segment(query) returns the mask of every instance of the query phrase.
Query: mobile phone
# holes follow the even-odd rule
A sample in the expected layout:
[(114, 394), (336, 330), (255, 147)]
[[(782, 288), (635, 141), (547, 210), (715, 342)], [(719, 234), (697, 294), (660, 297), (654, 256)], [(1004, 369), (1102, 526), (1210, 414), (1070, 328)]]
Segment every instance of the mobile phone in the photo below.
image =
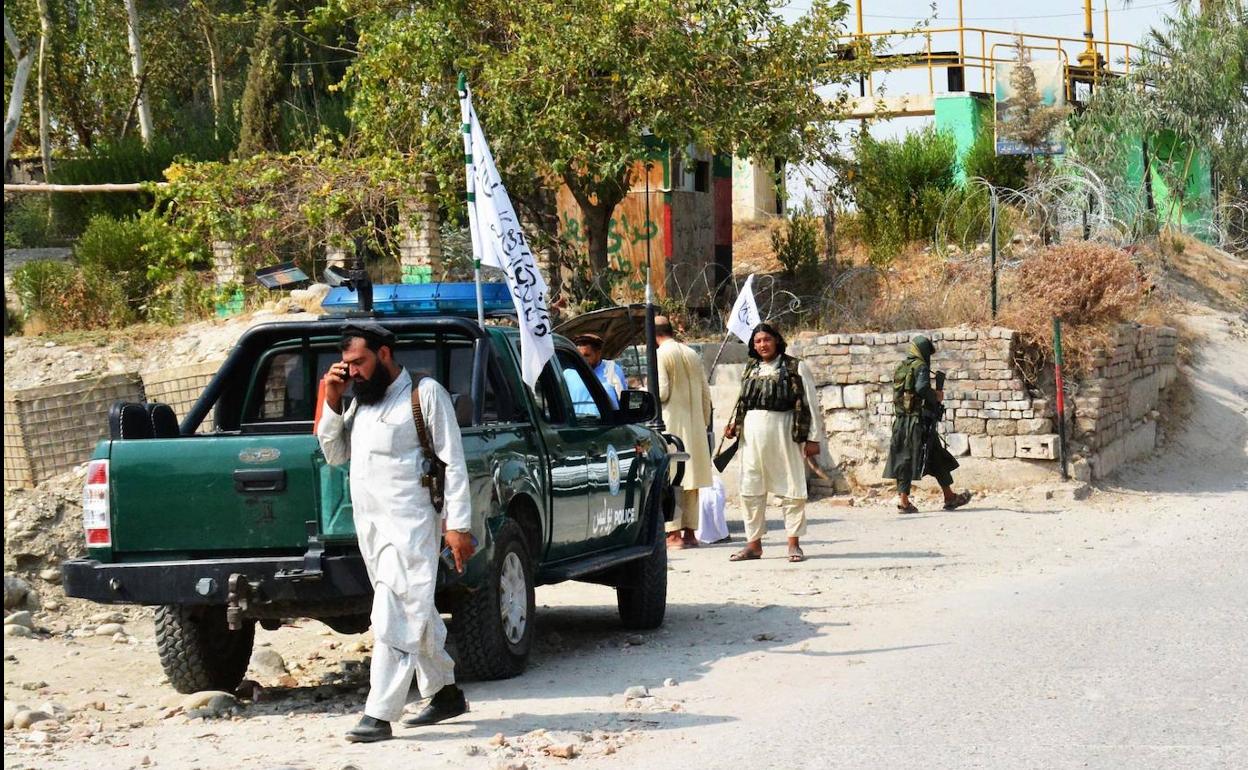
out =
[[(450, 546), (446, 545), (442, 550), (440, 554), (440, 560), (451, 572), (458, 573), (455, 562), (454, 554)], [(475, 535), (470, 538), (474, 549), (478, 546), (478, 541)]]

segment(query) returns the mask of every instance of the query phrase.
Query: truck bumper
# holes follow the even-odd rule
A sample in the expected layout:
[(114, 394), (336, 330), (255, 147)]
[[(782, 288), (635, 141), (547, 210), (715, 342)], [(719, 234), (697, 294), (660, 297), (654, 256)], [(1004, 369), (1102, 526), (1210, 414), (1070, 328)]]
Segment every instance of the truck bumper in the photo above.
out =
[(274, 577), (279, 573), (296, 571), (306, 565), (303, 556), (247, 558), (166, 562), (106, 563), (87, 559), (67, 560), (61, 564), (63, 586), (67, 596), (114, 604), (175, 605), (224, 605), (229, 603), (229, 584), (232, 576), (240, 574), (250, 587), (250, 601), (254, 604), (307, 604), (371, 598), (372, 589), (362, 557), (357, 554), (323, 556), (321, 562), (322, 574), (316, 579), (291, 580)]

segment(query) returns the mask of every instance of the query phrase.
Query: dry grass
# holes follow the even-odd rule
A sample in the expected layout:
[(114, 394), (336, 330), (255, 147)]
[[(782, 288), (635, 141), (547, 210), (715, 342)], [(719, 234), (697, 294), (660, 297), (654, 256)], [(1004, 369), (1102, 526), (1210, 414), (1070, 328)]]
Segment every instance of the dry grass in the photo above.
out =
[(1248, 261), (1186, 235), (1171, 233), (1161, 239), (1157, 248), (1143, 251), (1139, 254), (1140, 260), (1152, 270), (1163, 277), (1167, 286), (1181, 300), (1226, 311), (1241, 313), (1248, 311)]
[(775, 218), (766, 222), (742, 222), (733, 224), (733, 258), (734, 272), (741, 274), (773, 274), (781, 271), (781, 266), (775, 255), (772, 245), (772, 234), (783, 229), (786, 225), (784, 218)]
[(1072, 373), (1087, 372), (1096, 351), (1105, 349), (1114, 325), (1136, 319), (1146, 302), (1153, 280), (1134, 263), (1125, 250), (1092, 242), (1078, 242), (1053, 246), (1025, 261), (1019, 270), (1018, 283), (1010, 302), (1000, 317), (1003, 324), (1019, 331), (1026, 342), (1040, 350), (1048, 361), (1053, 359), (1052, 319), (1056, 317), (1063, 321), (1064, 359)]

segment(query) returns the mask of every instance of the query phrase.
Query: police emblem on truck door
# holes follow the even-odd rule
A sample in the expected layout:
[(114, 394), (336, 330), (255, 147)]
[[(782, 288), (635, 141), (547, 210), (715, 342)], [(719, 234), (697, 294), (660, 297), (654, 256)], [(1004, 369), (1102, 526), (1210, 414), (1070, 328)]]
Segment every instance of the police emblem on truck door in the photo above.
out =
[(614, 497), (618, 495), (620, 491), (621, 472), (619, 456), (614, 446), (608, 443), (607, 452), (608, 478), (610, 495)]

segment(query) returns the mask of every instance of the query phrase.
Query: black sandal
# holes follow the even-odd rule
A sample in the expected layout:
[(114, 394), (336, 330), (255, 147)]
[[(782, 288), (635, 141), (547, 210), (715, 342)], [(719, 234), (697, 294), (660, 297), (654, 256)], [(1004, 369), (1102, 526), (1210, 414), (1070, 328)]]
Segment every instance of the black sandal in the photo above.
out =
[(972, 499), (972, 493), (965, 491), (956, 495), (952, 498), (946, 501), (944, 505), (944, 510), (954, 510), (967, 504)]
[(904, 514), (910, 514), (919, 513), (919, 509), (912, 504), (914, 503), (910, 503), (905, 506), (899, 505), (897, 506), (899, 513)]

